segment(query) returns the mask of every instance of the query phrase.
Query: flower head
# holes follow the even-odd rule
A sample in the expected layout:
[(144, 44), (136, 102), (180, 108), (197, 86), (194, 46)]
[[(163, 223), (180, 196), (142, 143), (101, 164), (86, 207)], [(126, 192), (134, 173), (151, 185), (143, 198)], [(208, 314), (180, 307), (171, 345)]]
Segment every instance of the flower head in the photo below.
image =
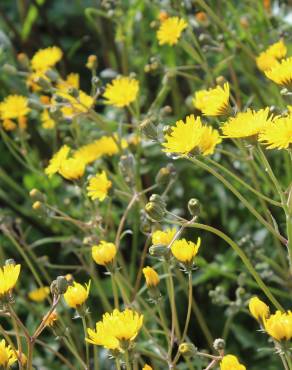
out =
[(153, 370), (153, 368), (147, 364), (145, 364), (142, 370)]
[(232, 355), (225, 355), (220, 363), (220, 370), (246, 370), (246, 367), (239, 362), (236, 356)]
[(42, 126), (43, 128), (49, 130), (54, 128), (56, 124), (55, 120), (51, 117), (47, 109), (45, 109), (41, 114), (41, 118)]
[(12, 364), (14, 364), (17, 360), (16, 354), (15, 353), (12, 349), (10, 345), (6, 345), (6, 343), (4, 339), (3, 338), (0, 342), (0, 366), (4, 368), (5, 369), (10, 368)]
[(78, 97), (75, 97), (66, 92), (61, 92), (63, 91), (58, 92), (58, 95), (66, 101), (63, 105), (61, 109), (62, 113), (63, 113), (64, 117), (70, 119), (77, 115), (88, 112), (89, 109), (93, 106), (94, 102), (94, 98), (87, 94), (81, 90), (79, 90), (78, 93)]
[(172, 46), (176, 44), (178, 41), (180, 37), (182, 32), (187, 26), (187, 25), (186, 21), (177, 17), (170, 17), (168, 18), (162, 22), (157, 32), (157, 38), (159, 42), (159, 45), (167, 44)]
[(79, 179), (84, 175), (85, 169), (85, 164), (81, 157), (75, 157), (67, 159), (63, 161), (62, 161), (58, 172), (66, 179), (69, 180), (74, 180)]
[(278, 65), (278, 60), (279, 60), (285, 57), (287, 52), (287, 49), (282, 39), (272, 45), (266, 50), (259, 55), (256, 59), (256, 62), (259, 69), (263, 71), (266, 71)]
[(38, 302), (44, 301), (48, 296), (50, 292), (50, 291), (49, 287), (42, 287), (37, 289), (36, 289), (28, 293), (28, 297), (33, 301)]
[(273, 122), (262, 131), (259, 135), (259, 141), (263, 142), (267, 147), (269, 149), (288, 149), (292, 144), (292, 112), (288, 116), (282, 117), (276, 117)]
[(139, 82), (135, 79), (127, 77), (122, 77), (114, 79), (110, 84), (107, 84), (103, 96), (106, 100), (106, 103), (120, 108), (128, 106), (131, 103), (135, 101), (139, 90)]
[(97, 264), (105, 266), (113, 262), (114, 259), (117, 253), (117, 249), (115, 244), (109, 242), (103, 241), (102, 240), (99, 244), (92, 247), (92, 257)]
[(222, 125), (222, 131), (225, 137), (234, 138), (246, 138), (258, 135), (264, 128), (271, 124), (273, 117), (270, 113), (269, 108), (256, 111), (249, 109), (245, 112), (238, 113), (235, 117), (229, 118), (229, 120)]
[(218, 131), (209, 126), (203, 125), (200, 117), (194, 117), (194, 115), (186, 116), (186, 122), (181, 120), (176, 122), (176, 126), (172, 127), (170, 134), (165, 135), (166, 142), (162, 144), (165, 148), (163, 151), (176, 154), (185, 155), (197, 151), (203, 155), (208, 155), (213, 153), (217, 144), (221, 142), (221, 139)]
[(68, 306), (72, 308), (77, 308), (84, 304), (88, 297), (90, 289), (91, 281), (86, 285), (84, 286), (74, 281), (72, 285), (68, 287), (68, 288), (64, 295), (64, 298)]
[(197, 254), (201, 243), (201, 239), (199, 237), (196, 244), (191, 241), (187, 241), (186, 239), (176, 240), (173, 243), (171, 247), (171, 251), (173, 255), (179, 262), (188, 264), (192, 263), (194, 258)]
[(147, 267), (143, 268), (143, 272), (146, 282), (147, 287), (156, 287), (159, 283), (160, 281), (159, 276), (155, 270), (149, 266), (145, 266)]
[(45, 324), (46, 326), (53, 327), (55, 323), (58, 319), (58, 315), (56, 310), (53, 310), (50, 314), (46, 319)]
[(196, 92), (195, 96), (193, 100), (194, 106), (201, 111), (204, 115), (211, 116), (217, 116), (224, 115), (228, 113), (230, 109), (229, 101), (230, 91), (229, 84), (225, 83), (223, 87), (219, 86), (208, 90), (201, 90)]
[(108, 179), (106, 174), (105, 171), (100, 172), (102, 173), (96, 175), (89, 180), (89, 184), (87, 187), (88, 196), (93, 200), (98, 199), (99, 201), (103, 201), (106, 197), (110, 188), (111, 188), (112, 184), (112, 182)]
[(57, 90), (59, 90), (63, 92), (67, 92), (69, 88), (74, 88), (79, 89), (80, 84), (79, 82), (80, 78), (78, 73), (71, 73), (67, 75), (66, 79), (60, 79), (57, 84), (56, 86)]
[(267, 333), (271, 336), (278, 341), (285, 340), (289, 341), (292, 337), (292, 312), (290, 311), (286, 312), (276, 311), (276, 313), (270, 316), (266, 319), (264, 321), (264, 326)]
[(255, 319), (259, 321), (260, 320), (262, 321), (269, 316), (269, 307), (262, 301), (257, 297), (255, 296), (256, 297), (252, 297), (249, 301), (249, 310), (252, 315)]
[(152, 235), (152, 243), (155, 245), (161, 245), (168, 246), (171, 242), (173, 238), (177, 231), (176, 228), (171, 228), (173, 229), (168, 228), (167, 229), (163, 231), (161, 230), (156, 230)]
[(88, 329), (88, 334), (89, 338), (86, 338), (86, 341), (93, 344), (102, 346), (109, 349), (122, 349), (135, 339), (139, 332), (142, 326), (143, 322), (143, 316), (133, 310), (129, 309), (122, 311), (116, 309), (111, 313), (105, 313), (102, 318), (102, 320), (96, 323), (96, 330)]
[(70, 151), (70, 148), (66, 145), (65, 145), (61, 147), (58, 152), (54, 154), (49, 163), (49, 164), (45, 170), (45, 173), (50, 177), (54, 174), (58, 172), (60, 169), (62, 164), (67, 158)]
[(30, 108), (28, 106), (28, 100), (26, 97), (19, 95), (10, 95), (5, 98), (3, 102), (0, 103), (0, 117), (2, 120), (13, 119), (19, 119), (25, 116), (30, 112)]
[(43, 49), (41, 49), (36, 52), (31, 60), (31, 65), (33, 70), (38, 71), (46, 71), (50, 68), (55, 66), (56, 63), (60, 61), (63, 55), (62, 50), (58, 47), (54, 46)]
[(0, 268), (0, 299), (8, 294), (9, 294), (16, 284), (20, 273), (21, 265), (19, 264), (16, 265), (12, 264), (7, 264)]
[(274, 82), (279, 85), (290, 87), (292, 83), (292, 57), (288, 57), (290, 58), (283, 59), (276, 65), (272, 68), (266, 71), (265, 70), (265, 75)]

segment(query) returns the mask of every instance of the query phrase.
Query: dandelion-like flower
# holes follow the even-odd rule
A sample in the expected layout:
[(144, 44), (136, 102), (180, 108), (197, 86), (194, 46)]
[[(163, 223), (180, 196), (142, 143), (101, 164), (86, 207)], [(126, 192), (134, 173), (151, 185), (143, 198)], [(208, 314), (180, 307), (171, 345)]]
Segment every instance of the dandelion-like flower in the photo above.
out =
[(259, 141), (263, 142), (267, 147), (269, 149), (287, 149), (292, 146), (292, 112), (288, 116), (282, 117), (276, 117), (272, 123), (265, 129), (259, 135)]
[(162, 150), (168, 153), (170, 153), (182, 155), (186, 155), (192, 153), (197, 152), (205, 156), (214, 153), (215, 148), (217, 144), (221, 142), (221, 139), (218, 131), (209, 126), (203, 125), (201, 121), (200, 117), (194, 117), (194, 115), (186, 116), (186, 122), (182, 121), (184, 120), (177, 121), (175, 126), (171, 128), (171, 133), (164, 136), (166, 141), (162, 145), (166, 148)]
[(292, 57), (288, 57), (290, 58), (283, 59), (276, 65), (272, 68), (266, 71), (265, 72), (266, 77), (273, 81), (274, 82), (279, 85), (285, 86), (289, 88), (292, 84)]
[(10, 294), (10, 293), (16, 284), (20, 273), (21, 265), (19, 264), (16, 265), (12, 264), (7, 264), (0, 268), (0, 299), (4, 297), (8, 294)]
[(146, 364), (145, 364), (142, 370), (153, 370), (153, 369), (150, 365)]
[(46, 319), (45, 324), (46, 326), (53, 327), (58, 319), (58, 315), (56, 310), (53, 310), (50, 314)]
[(256, 136), (262, 131), (272, 123), (273, 117), (270, 113), (269, 108), (265, 108), (258, 111), (256, 111), (249, 109), (245, 112), (240, 112), (234, 117), (229, 118), (229, 120), (222, 125), (222, 131), (225, 137), (232, 138), (246, 138)]
[(186, 239), (176, 240), (173, 243), (171, 247), (171, 251), (174, 257), (180, 262), (188, 265), (192, 263), (199, 250), (201, 242), (201, 238), (198, 238), (197, 243), (193, 243), (192, 241), (187, 241)]
[(63, 92), (67, 92), (69, 88), (74, 88), (79, 89), (80, 85), (80, 77), (78, 73), (69, 73), (66, 78), (58, 80), (56, 87), (57, 89)]
[(5, 340), (3, 338), (0, 342), (0, 366), (6, 369), (10, 368), (17, 360), (17, 358), (14, 351), (13, 350), (10, 345), (6, 344)]
[(249, 310), (252, 315), (256, 320), (261, 321), (262, 321), (269, 316), (269, 307), (262, 301), (257, 297), (255, 296), (256, 297), (252, 297), (249, 301)]
[(232, 355), (225, 355), (220, 363), (220, 370), (246, 370), (246, 367), (240, 363), (236, 356)]
[(116, 309), (111, 313), (105, 313), (103, 316), (101, 321), (97, 322), (95, 330), (89, 328), (87, 331), (89, 338), (86, 338), (86, 341), (93, 344), (102, 346), (108, 349), (118, 349), (118, 348), (122, 350), (128, 347), (131, 342), (135, 340), (143, 324), (143, 315), (130, 309), (122, 311)]
[(3, 102), (0, 103), (0, 116), (2, 120), (13, 119), (21, 119), (21, 118), (26, 116), (30, 111), (30, 109), (28, 105), (28, 100), (26, 97), (19, 95), (10, 95), (5, 98)]
[(229, 84), (225, 83), (223, 87), (219, 86), (208, 90), (201, 90), (195, 93), (193, 101), (194, 106), (199, 110), (205, 115), (210, 116), (217, 116), (224, 115), (228, 114), (230, 110), (229, 99), (230, 95), (230, 91)]
[(151, 267), (149, 266), (145, 266), (147, 267), (143, 268), (143, 272), (146, 282), (147, 287), (155, 287), (159, 284), (160, 280), (159, 276), (155, 270)]
[(80, 157), (72, 157), (74, 158), (65, 159), (61, 164), (58, 172), (66, 179), (69, 180), (75, 180), (79, 179), (84, 175), (85, 169), (85, 164), (82, 158)]
[(62, 50), (58, 47), (54, 46), (38, 50), (34, 55), (31, 60), (31, 66), (33, 70), (38, 71), (46, 71), (52, 67), (54, 67), (61, 59), (63, 55)]
[(290, 311), (286, 312), (276, 311), (276, 313), (270, 316), (266, 319), (264, 321), (264, 326), (267, 333), (272, 337), (278, 341), (286, 340), (289, 341), (292, 337), (292, 312)]
[(287, 48), (282, 39), (272, 45), (266, 50), (259, 55), (256, 59), (256, 62), (259, 69), (263, 71), (266, 71), (278, 65), (279, 64), (279, 60), (285, 57), (287, 53)]
[(62, 164), (67, 158), (70, 151), (70, 148), (66, 145), (65, 145), (61, 147), (57, 153), (55, 153), (49, 162), (49, 164), (45, 170), (45, 173), (50, 177), (54, 174), (58, 172), (60, 169)]
[(28, 297), (33, 301), (37, 302), (41, 302), (45, 300), (49, 295), (50, 291), (49, 287), (42, 287), (37, 289), (36, 289), (28, 293)]
[(62, 113), (64, 117), (70, 119), (77, 115), (88, 112), (89, 109), (93, 106), (94, 102), (94, 98), (84, 92), (85, 91), (80, 90), (78, 92), (78, 97), (75, 97), (65, 92), (58, 92), (58, 95), (63, 98), (66, 102), (64, 104), (61, 108)]
[(72, 285), (70, 285), (64, 295), (64, 296), (65, 301), (69, 307), (73, 308), (77, 308), (83, 305), (87, 299), (88, 298), (90, 289), (91, 281), (89, 281), (89, 283), (84, 286), (74, 281)]
[(99, 265), (103, 265), (104, 266), (108, 265), (112, 263), (117, 253), (117, 248), (115, 244), (110, 242), (102, 241), (97, 245), (92, 246), (92, 257), (95, 262)]
[(156, 230), (152, 235), (152, 243), (155, 245), (159, 245), (168, 246), (171, 242), (173, 238), (177, 231), (176, 228), (171, 228), (173, 229), (168, 228), (165, 230)]
[(45, 129), (49, 130), (54, 128), (56, 124), (55, 120), (51, 117), (47, 109), (45, 109), (41, 114), (41, 119), (42, 127)]
[(89, 197), (93, 200), (99, 199), (97, 200), (102, 201), (106, 198), (106, 197), (110, 188), (111, 188), (112, 184), (112, 182), (108, 179), (105, 171), (100, 172), (102, 173), (96, 175), (89, 180), (89, 183), (87, 187), (87, 193)]
[(125, 107), (136, 100), (139, 89), (139, 82), (135, 79), (127, 77), (121, 77), (114, 79), (111, 83), (107, 84), (103, 96), (106, 100), (106, 103), (120, 108)]
[(168, 18), (162, 22), (157, 32), (157, 38), (159, 42), (159, 45), (167, 44), (172, 46), (176, 44), (177, 44), (178, 41), (183, 31), (187, 26), (187, 22), (184, 20), (177, 17), (170, 17)]

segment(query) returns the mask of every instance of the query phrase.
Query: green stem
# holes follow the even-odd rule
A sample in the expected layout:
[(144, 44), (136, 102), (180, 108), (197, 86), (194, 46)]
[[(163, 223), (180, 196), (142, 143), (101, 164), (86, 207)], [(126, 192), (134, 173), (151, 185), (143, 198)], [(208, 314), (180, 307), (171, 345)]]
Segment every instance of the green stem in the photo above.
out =
[(119, 309), (119, 300), (117, 287), (115, 279), (114, 273), (111, 273), (112, 290), (113, 291), (114, 303), (114, 307), (117, 309)]
[(127, 349), (125, 352), (125, 358), (126, 370), (132, 370), (131, 367), (131, 366), (129, 358), (129, 353)]
[[(86, 364), (88, 369), (90, 368), (89, 351), (89, 345), (87, 341), (85, 341), (86, 351)], [(84, 338), (86, 338), (87, 334), (87, 328), (85, 316), (83, 313), (81, 317), (83, 328), (84, 334)]]

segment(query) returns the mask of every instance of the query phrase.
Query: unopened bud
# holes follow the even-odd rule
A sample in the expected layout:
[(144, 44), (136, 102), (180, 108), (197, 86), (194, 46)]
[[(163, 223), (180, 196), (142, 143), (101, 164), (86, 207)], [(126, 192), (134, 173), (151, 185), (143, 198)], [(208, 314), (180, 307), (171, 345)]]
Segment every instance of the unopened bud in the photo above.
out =
[(158, 185), (164, 185), (168, 184), (170, 180), (171, 180), (176, 177), (176, 172), (175, 168), (173, 164), (169, 164), (165, 167), (162, 167), (157, 174), (155, 180)]
[(16, 263), (14, 259), (7, 259), (6, 261), (5, 259), (5, 263), (6, 267), (8, 265), (16, 265)]
[(68, 94), (75, 98), (78, 98), (79, 97), (79, 93), (78, 89), (74, 87), (70, 87), (67, 92), (68, 92)]
[(149, 249), (149, 254), (154, 257), (163, 257), (167, 256), (170, 252), (168, 248), (166, 246), (160, 245), (151, 245)]
[(51, 85), (49, 80), (43, 77), (37, 77), (35, 81), (41, 88), (45, 90), (49, 90), (51, 89)]
[(32, 189), (29, 193), (29, 194), (31, 198), (36, 200), (39, 201), (44, 201), (46, 200), (46, 196), (37, 189), (36, 188)]
[(223, 84), (226, 83), (226, 80), (224, 76), (218, 76), (216, 79), (216, 83), (221, 86), (225, 85)]
[(165, 125), (163, 128), (163, 134), (164, 136), (169, 135), (172, 133), (172, 127), (168, 125)]
[(49, 80), (53, 82), (57, 82), (59, 78), (59, 76), (57, 72), (51, 69), (50, 69), (48, 70), (47, 70), (45, 74), (48, 78)]
[(97, 67), (97, 56), (95, 55), (90, 55), (87, 60), (86, 67), (90, 70), (95, 70)]
[(192, 356), (196, 356), (198, 352), (198, 351), (197, 347), (193, 346), (195, 345), (191, 343), (181, 343), (179, 347), (179, 351), (183, 356), (187, 357)]
[(28, 104), (30, 108), (38, 111), (42, 111), (43, 110), (43, 106), (40, 103), (40, 102), (35, 99), (29, 99), (29, 100)]
[(224, 350), (225, 346), (225, 340), (221, 338), (216, 338), (218, 339), (215, 339), (213, 343), (213, 347), (215, 350), (219, 352)]
[(165, 213), (165, 209), (160, 205), (156, 202), (148, 202), (145, 207), (145, 211), (149, 219), (155, 222), (155, 221), (159, 222), (163, 220)]
[(3, 72), (8, 74), (13, 75), (17, 74), (17, 68), (16, 70), (15, 66), (5, 63), (2, 68), (2, 70)]
[(30, 64), (28, 56), (24, 53), (21, 53), (17, 54), (17, 60), (21, 68), (27, 70), (29, 69), (29, 66)]
[(193, 198), (191, 198), (188, 203), (188, 209), (191, 215), (195, 217), (199, 216), (200, 212), (200, 203), (197, 199)]
[(33, 210), (37, 211), (42, 209), (42, 203), (39, 201), (35, 201), (37, 202), (34, 202), (32, 206)]
[(144, 135), (148, 138), (152, 140), (157, 140), (157, 129), (155, 125), (154, 125), (152, 120), (148, 118), (149, 119), (145, 119), (140, 125), (140, 129)]
[(167, 207), (166, 206), (166, 204), (163, 198), (158, 194), (152, 194), (149, 199), (150, 202), (153, 202), (157, 204), (163, 208)]

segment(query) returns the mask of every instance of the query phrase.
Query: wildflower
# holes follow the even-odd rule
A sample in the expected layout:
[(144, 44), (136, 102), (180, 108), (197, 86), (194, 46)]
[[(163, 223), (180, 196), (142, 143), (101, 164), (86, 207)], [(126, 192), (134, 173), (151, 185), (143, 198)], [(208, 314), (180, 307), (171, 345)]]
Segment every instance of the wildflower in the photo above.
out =
[(122, 350), (129, 347), (130, 342), (134, 341), (138, 334), (143, 324), (143, 316), (133, 310), (129, 309), (122, 311), (116, 309), (111, 313), (105, 313), (102, 318), (102, 320), (96, 323), (96, 330), (90, 329), (87, 330), (89, 338), (86, 338), (86, 341), (93, 344), (102, 346), (109, 349), (120, 349)]
[(194, 115), (186, 116), (186, 123), (182, 120), (176, 122), (176, 126), (172, 127), (170, 134), (165, 135), (166, 142), (162, 144), (165, 148), (163, 151), (176, 154), (185, 155), (195, 152), (197, 150), (201, 154), (205, 156), (213, 153), (217, 144), (221, 142), (221, 139), (219, 135), (219, 132), (211, 127), (202, 124), (200, 117), (194, 117)]
[(19, 264), (16, 265), (12, 264), (7, 264), (0, 268), (0, 299), (4, 297), (6, 295), (10, 293), (16, 284), (20, 273), (21, 265)]
[(225, 137), (234, 138), (246, 138), (258, 135), (264, 128), (271, 124), (273, 117), (268, 115), (270, 114), (269, 108), (265, 108), (258, 111), (256, 111), (249, 109), (245, 112), (238, 113), (235, 117), (231, 117), (222, 127), (222, 131)]
[(46, 71), (50, 68), (55, 66), (55, 64), (61, 60), (63, 54), (61, 49), (58, 47), (54, 46), (43, 49), (41, 49), (36, 52), (31, 60), (31, 65), (33, 70), (38, 71)]
[(83, 305), (86, 300), (87, 300), (89, 293), (90, 289), (91, 281), (86, 285), (86, 283), (84, 288), (84, 286), (74, 281), (73, 285), (69, 286), (67, 290), (64, 295), (64, 298), (68, 306), (72, 308), (77, 308)]
[(270, 69), (266, 71), (265, 72), (266, 77), (267, 77), (276, 83), (276, 84), (288, 87), (290, 87), (292, 83), (292, 57), (288, 57), (290, 58), (282, 59), (277, 65)]
[(207, 90), (201, 90), (196, 93), (193, 102), (194, 106), (201, 111), (204, 115), (213, 116), (227, 115), (230, 109), (229, 101), (230, 91), (229, 84), (225, 83), (223, 87), (217, 85), (215, 88)]
[(71, 73), (67, 75), (66, 79), (60, 79), (57, 84), (56, 86), (57, 90), (59, 90), (63, 92), (67, 92), (69, 88), (74, 88), (79, 89), (80, 83), (80, 78), (78, 73)]
[(53, 310), (50, 314), (46, 319), (45, 324), (47, 326), (52, 327), (56, 324), (55, 323), (58, 319), (58, 315), (56, 311), (57, 310)]
[(97, 264), (105, 266), (113, 262), (114, 259), (117, 253), (117, 249), (115, 245), (115, 244), (109, 242), (103, 241), (101, 241), (98, 245), (94, 245), (92, 248), (92, 257)]
[(66, 179), (69, 180), (76, 180), (80, 178), (84, 175), (85, 169), (85, 164), (81, 157), (76, 157), (78, 158), (72, 158), (66, 159), (62, 161), (58, 172)]
[(13, 350), (10, 345), (6, 345), (6, 343), (4, 339), (3, 338), (0, 342), (0, 366), (6, 369), (10, 368), (17, 360), (17, 358), (14, 351)]
[(197, 254), (201, 243), (201, 239), (199, 237), (196, 244), (191, 241), (187, 241), (186, 239), (176, 240), (175, 240), (171, 246), (171, 251), (173, 255), (178, 261), (186, 264), (190, 264), (192, 263), (194, 258)]
[(10, 119), (20, 119), (25, 116), (30, 112), (30, 108), (28, 106), (28, 100), (26, 97), (19, 95), (8, 95), (0, 105), (0, 115), (1, 119), (5, 120)]
[(106, 100), (106, 103), (120, 108), (128, 106), (131, 103), (135, 101), (139, 90), (139, 82), (135, 79), (127, 77), (121, 77), (115, 79), (109, 84), (106, 85), (105, 91), (103, 95)]
[(282, 39), (270, 46), (267, 50), (263, 52), (256, 58), (256, 62), (259, 69), (263, 71), (266, 71), (278, 65), (279, 64), (279, 60), (285, 57), (287, 52), (287, 49)]
[(51, 117), (47, 109), (45, 109), (41, 114), (41, 118), (42, 126), (44, 129), (48, 129), (49, 130), (54, 128), (56, 124), (55, 120), (51, 118)]
[(93, 200), (98, 199), (99, 201), (103, 201), (106, 197), (110, 188), (111, 188), (112, 184), (112, 182), (108, 179), (106, 174), (105, 171), (100, 172), (102, 173), (96, 175), (89, 180), (89, 185), (87, 186), (88, 196)]
[(172, 46), (176, 44), (178, 41), (180, 37), (183, 30), (187, 27), (187, 23), (184, 20), (177, 17), (169, 17), (169, 18), (163, 21), (160, 26), (157, 32), (157, 38), (159, 42), (159, 45), (167, 44)]
[(153, 368), (147, 364), (145, 364), (142, 370), (153, 370)]
[(153, 233), (152, 236), (152, 243), (155, 245), (159, 245), (168, 246), (171, 242), (177, 230), (174, 228), (170, 229), (170, 228), (165, 229), (167, 230), (161, 231), (163, 230), (158, 230)]
[(246, 368), (244, 365), (240, 364), (236, 356), (232, 355), (225, 355), (220, 363), (220, 370), (246, 370)]
[(48, 296), (50, 292), (50, 291), (49, 287), (43, 287), (36, 289), (28, 293), (28, 297), (32, 300), (36, 302), (40, 302), (45, 300)]
[(70, 148), (66, 145), (65, 145), (61, 147), (58, 152), (54, 154), (49, 163), (49, 164), (45, 170), (45, 173), (50, 177), (59, 171), (64, 160), (66, 160), (68, 155), (70, 151)]
[(76, 115), (88, 112), (89, 109), (93, 106), (94, 102), (94, 98), (90, 96), (81, 90), (79, 90), (78, 93), (78, 97), (75, 97), (65, 92), (58, 92), (58, 95), (66, 101), (61, 109), (62, 112), (65, 118), (69, 118), (70, 119)]
[(292, 337), (292, 312), (290, 311), (286, 312), (276, 311), (276, 313), (272, 315), (268, 318), (264, 320), (264, 326), (267, 333), (271, 336), (278, 341), (286, 340), (289, 341)]
[(143, 272), (146, 282), (147, 287), (156, 287), (159, 283), (160, 281), (159, 276), (155, 270), (149, 266), (145, 266), (147, 267), (143, 268)]
[(261, 321), (262, 321), (269, 316), (269, 307), (262, 301), (257, 297), (255, 296), (256, 297), (252, 297), (249, 302), (249, 310), (252, 315), (256, 320)]
[(274, 120), (272, 124), (270, 125), (259, 134), (259, 141), (264, 142), (268, 149), (288, 149), (292, 144), (292, 112), (288, 116), (282, 117), (278, 117)]

